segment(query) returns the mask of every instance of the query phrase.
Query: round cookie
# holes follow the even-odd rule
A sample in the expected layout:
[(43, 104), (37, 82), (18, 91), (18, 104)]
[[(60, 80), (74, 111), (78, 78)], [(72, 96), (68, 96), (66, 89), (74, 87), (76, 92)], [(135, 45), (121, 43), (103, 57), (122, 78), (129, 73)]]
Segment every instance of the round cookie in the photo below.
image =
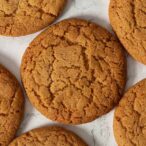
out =
[(124, 96), (120, 102), (119, 106), (116, 109), (114, 119), (114, 131), (116, 140), (119, 146), (146, 146), (146, 79), (144, 79), (144, 80), (138, 83), (127, 91)]
[(111, 24), (118, 37), (126, 49), (129, 53), (131, 55), (138, 61), (146, 65), (146, 23), (146, 1), (144, 0), (111, 0), (110, 4), (109, 13)]
[(8, 146), (8, 145), (13, 139), (18, 129), (23, 116), (24, 108), (24, 100), (21, 88), (16, 79), (9, 71), (0, 64), (0, 146)]
[(32, 104), (43, 114), (50, 119), (60, 122), (70, 124), (79, 124), (89, 122), (110, 111), (119, 101), (124, 89), (126, 80), (126, 61), (124, 53), (120, 44), (108, 31), (97, 25), (84, 20), (76, 19), (70, 19), (61, 22), (51, 27), (42, 33), (30, 44), (23, 57), (21, 68), (22, 81), (27, 94)]
[(15, 139), (9, 146), (35, 146), (33, 145), (38, 146), (87, 146), (79, 137), (70, 131), (67, 130), (60, 127), (55, 127), (55, 126), (53, 127), (48, 127), (36, 129), (29, 132)]
[(59, 15), (62, 11), (66, 3), (66, 0), (8, 0), (0, 0), (0, 35), (11, 36), (20, 36), (30, 34), (38, 31), (46, 27), (54, 21)]

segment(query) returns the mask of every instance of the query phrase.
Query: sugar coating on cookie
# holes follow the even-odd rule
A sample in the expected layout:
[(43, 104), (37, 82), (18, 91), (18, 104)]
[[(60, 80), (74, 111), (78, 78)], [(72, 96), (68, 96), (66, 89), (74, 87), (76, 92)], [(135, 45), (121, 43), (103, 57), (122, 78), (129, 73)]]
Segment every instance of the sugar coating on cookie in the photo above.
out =
[(23, 113), (24, 100), (21, 89), (15, 77), (5, 68), (1, 65), (0, 66), (0, 146), (8, 146), (8, 145), (13, 139), (19, 127), (20, 123), (22, 119)]
[(66, 3), (66, 0), (8, 0), (0, 0), (0, 35), (13, 36), (20, 36), (30, 34), (38, 31), (46, 27), (54, 21), (59, 15), (62, 11)]
[(146, 0), (111, 0), (110, 4), (109, 13), (111, 24), (114, 30), (118, 36), (120, 40), (126, 49), (129, 53), (131, 55), (138, 61), (139, 61), (144, 64), (146, 64)]
[(54, 126), (52, 127), (46, 127), (33, 130), (15, 139), (9, 146), (42, 146), (87, 146), (87, 144), (85, 144), (85, 142), (72, 132), (60, 127), (56, 127)]
[(78, 19), (68, 19), (70, 20), (65, 20), (51, 27), (42, 33), (30, 44), (23, 57), (21, 68), (22, 81), (29, 99), (36, 108), (48, 118), (59, 122), (71, 124), (79, 124), (89, 122), (110, 111), (119, 101), (124, 89), (126, 80), (126, 61), (124, 53), (120, 44), (111, 34), (101, 27), (87, 21)]
[(146, 146), (146, 79), (145, 79), (138, 83), (127, 91), (122, 99), (115, 112), (114, 121), (114, 131), (116, 140), (119, 146)]

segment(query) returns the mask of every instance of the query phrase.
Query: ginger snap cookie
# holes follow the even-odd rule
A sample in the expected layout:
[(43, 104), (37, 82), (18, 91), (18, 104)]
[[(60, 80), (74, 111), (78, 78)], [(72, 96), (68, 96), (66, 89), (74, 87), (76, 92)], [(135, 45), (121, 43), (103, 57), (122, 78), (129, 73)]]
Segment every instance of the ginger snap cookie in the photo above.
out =
[(22, 60), (21, 71), (22, 81), (27, 94), (32, 104), (43, 114), (50, 119), (60, 122), (70, 124), (79, 124), (89, 122), (110, 111), (119, 101), (124, 89), (126, 80), (126, 61), (122, 46), (119, 43), (114, 36), (113, 36), (103, 28), (93, 23), (84, 20), (76, 19), (69, 19), (52, 26), (41, 34), (30, 44), (25, 53)]
[(14, 76), (5, 68), (1, 65), (0, 66), (0, 146), (8, 146), (8, 145), (13, 139), (19, 126), (22, 119), (24, 108), (24, 99), (22, 93), (22, 91), (18, 82)]
[(115, 112), (114, 121), (114, 131), (116, 140), (119, 146), (146, 146), (146, 79), (144, 79), (144, 80), (138, 83), (127, 91), (121, 101)]
[(20, 36), (30, 34), (38, 31), (46, 27), (54, 21), (59, 15), (62, 11), (66, 3), (66, 0), (0, 0), (0, 35), (13, 36)]
[(144, 64), (146, 64), (146, 0), (111, 0), (110, 4), (109, 13), (111, 24), (114, 30), (122, 43), (126, 49), (129, 53), (131, 55), (138, 61)]
[(84, 143), (82, 139), (81, 139), (76, 135), (72, 132), (60, 127), (52, 126), (54, 127), (47, 127), (36, 129), (33, 130), (17, 138), (13, 141), (12, 142), (9, 146), (86, 146), (88, 145)]

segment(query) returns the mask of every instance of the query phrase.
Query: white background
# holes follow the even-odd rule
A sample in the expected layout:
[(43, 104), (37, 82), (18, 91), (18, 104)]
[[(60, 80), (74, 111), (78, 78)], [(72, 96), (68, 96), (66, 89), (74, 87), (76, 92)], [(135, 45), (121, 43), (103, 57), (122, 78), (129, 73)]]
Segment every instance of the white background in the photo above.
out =
[[(90, 20), (99, 24), (108, 29), (108, 30), (112, 32), (112, 31), (111, 27), (109, 23), (108, 12), (109, 0), (68, 0), (68, 3), (66, 8), (63, 14), (57, 21), (59, 21), (65, 18), (76, 17), (84, 18)], [(88, 144), (90, 146), (117, 146), (114, 139), (112, 125), (113, 125), (112, 120), (113, 122), (113, 111), (108, 114), (90, 123), (82, 125), (76, 126), (64, 126), (72, 130), (82, 137)], [(21, 61), (22, 56), (25, 50), (29, 44), (37, 34), (41, 33), (39, 31), (38, 33), (31, 35), (23, 37), (16, 38), (8, 37), (0, 37), (0, 62), (4, 65), (18, 78), (20, 82), (20, 72), (19, 72)], [(19, 130), (18, 135), (34, 128), (47, 125), (54, 124), (54, 123), (50, 121), (43, 116), (33, 108), (26, 97), (26, 110), (25, 117)], [(128, 66), (128, 73), (127, 88), (131, 86), (138, 81), (146, 77), (146, 66), (143, 65), (135, 61), (130, 57), (127, 54)]]

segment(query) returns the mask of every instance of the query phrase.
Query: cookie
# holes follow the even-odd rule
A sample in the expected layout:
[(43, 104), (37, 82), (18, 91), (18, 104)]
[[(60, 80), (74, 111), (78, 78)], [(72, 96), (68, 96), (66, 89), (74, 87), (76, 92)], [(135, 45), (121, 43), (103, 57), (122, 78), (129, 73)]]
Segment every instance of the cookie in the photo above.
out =
[(12, 140), (14, 137), (21, 122), (23, 114), (24, 108), (24, 100), (23, 96), (22, 91), (18, 82), (14, 76), (5, 68), (1, 65), (0, 66), (0, 146), (8, 146), (8, 145)]
[(66, 3), (66, 0), (8, 0), (0, 0), (0, 35), (11, 36), (21, 36), (33, 33), (38, 31), (46, 27), (54, 21), (59, 15), (62, 11)]
[(127, 91), (121, 101), (115, 112), (114, 121), (114, 131), (116, 140), (119, 146), (146, 146), (146, 79), (144, 79), (144, 80), (138, 83)]
[(76, 19), (68, 19), (70, 20), (65, 20), (51, 27), (42, 33), (30, 44), (25, 53), (22, 60), (21, 71), (22, 81), (27, 94), (32, 104), (43, 114), (50, 119), (56, 121), (68, 124), (76, 124), (87, 123), (108, 112), (118, 103), (125, 87), (126, 77), (126, 61), (122, 46), (120, 44), (114, 36), (113, 36), (103, 28), (93, 23), (84, 20)]
[(38, 146), (87, 146), (79, 137), (70, 131), (67, 130), (60, 127), (52, 126), (54, 127), (48, 127), (36, 129), (29, 132), (15, 139), (9, 146), (35, 146), (33, 145)]
[(146, 23), (146, 10), (145, 5), (146, 7), (146, 1), (144, 0), (111, 0), (110, 4), (109, 13), (111, 24), (118, 37), (130, 55), (138, 61), (146, 65)]

